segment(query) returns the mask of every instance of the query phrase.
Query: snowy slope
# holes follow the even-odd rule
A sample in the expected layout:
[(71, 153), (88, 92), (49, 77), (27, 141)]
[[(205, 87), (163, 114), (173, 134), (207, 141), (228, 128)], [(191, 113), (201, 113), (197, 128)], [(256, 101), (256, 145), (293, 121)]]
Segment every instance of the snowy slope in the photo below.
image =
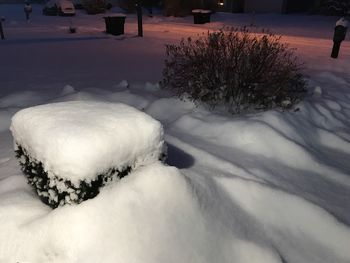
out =
[[(194, 36), (209, 29), (219, 28), (223, 24), (249, 24), (252, 18), (248, 15), (217, 14), (213, 18), (214, 23), (203, 26), (192, 25), (191, 18), (145, 18), (145, 39), (136, 38), (135, 16), (127, 17), (126, 37), (112, 37), (104, 35), (101, 17), (79, 14), (74, 20), (78, 27), (78, 33), (72, 36), (66, 32), (67, 19), (43, 17), (37, 5), (31, 23), (25, 23), (17, 5), (0, 6), (0, 15), (5, 14), (8, 19), (5, 25), (8, 39), (0, 43), (1, 61), (0, 88), (0, 262), (205, 262), (269, 262), (294, 263), (307, 262), (350, 262), (350, 73), (350, 42), (344, 42), (338, 60), (329, 58), (332, 42), (328, 36), (337, 18), (314, 16), (302, 16), (256, 15), (256, 21), (286, 34), (285, 38), (305, 62), (305, 71), (308, 75), (309, 91), (305, 101), (296, 106), (295, 111), (285, 112), (273, 110), (267, 112), (233, 116), (220, 112), (212, 112), (189, 101), (173, 98), (153, 84), (160, 79), (164, 56), (164, 43), (177, 43), (180, 37)], [(12, 139), (9, 129), (11, 117), (20, 109), (39, 104), (71, 100), (122, 102), (146, 112), (163, 124), (168, 147), (168, 166), (156, 163), (141, 168), (125, 178), (108, 186), (95, 198), (76, 206), (67, 206), (53, 210), (41, 203), (27, 184), (14, 157)]]

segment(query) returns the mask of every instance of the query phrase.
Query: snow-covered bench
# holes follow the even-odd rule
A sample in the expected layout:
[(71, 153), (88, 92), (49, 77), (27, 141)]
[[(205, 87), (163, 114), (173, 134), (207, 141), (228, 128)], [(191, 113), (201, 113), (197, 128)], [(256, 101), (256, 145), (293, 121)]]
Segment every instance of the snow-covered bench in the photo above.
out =
[(132, 107), (122, 104), (98, 102), (73, 101), (42, 105), (29, 108), (19, 111), (12, 119), (11, 130), (14, 138), (16, 154), (19, 159), (23, 171), (26, 175), (29, 183), (33, 186), (43, 202), (54, 208), (67, 203), (79, 203), (87, 199), (95, 197), (99, 192), (99, 188), (115, 178), (126, 176), (129, 171), (145, 164), (156, 161), (164, 154), (164, 148), (163, 129), (161, 124), (148, 115)]

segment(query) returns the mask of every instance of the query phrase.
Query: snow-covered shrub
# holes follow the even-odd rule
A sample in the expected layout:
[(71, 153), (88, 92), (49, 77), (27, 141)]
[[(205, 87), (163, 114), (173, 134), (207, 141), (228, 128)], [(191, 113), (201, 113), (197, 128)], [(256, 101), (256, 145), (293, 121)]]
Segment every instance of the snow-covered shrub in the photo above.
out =
[(164, 157), (165, 146), (163, 136), (163, 130), (161, 124), (146, 114), (123, 104), (75, 101), (75, 102), (56, 103), (27, 108), (16, 113), (12, 120), (11, 129), (15, 143), (16, 156), (20, 161), (21, 168), (27, 178), (29, 183), (35, 190), (43, 202), (55, 209), (59, 205), (78, 203), (96, 196), (99, 192), (101, 187), (114, 180), (125, 176), (132, 170), (146, 164), (155, 162)]
[(266, 109), (278, 106), (289, 107), (301, 99), (305, 90), (305, 82), (301, 73), (302, 66), (298, 61), (292, 49), (280, 42), (280, 37), (270, 33), (255, 34), (251, 33), (245, 28), (238, 29), (232, 28), (226, 28), (219, 31), (204, 35), (195, 40), (190, 38), (181, 40), (180, 45), (167, 45), (165, 67), (161, 84), (163, 88), (169, 88), (179, 96), (188, 95), (194, 100), (204, 102), (213, 107), (219, 105), (225, 105), (231, 113), (237, 113), (251, 108), (260, 109)]
[(84, 8), (88, 14), (93, 14), (104, 13), (106, 10), (107, 4), (106, 0), (83, 0), (82, 3), (82, 4)]
[(46, 204), (53, 208), (57, 207), (60, 205), (76, 203), (80, 203), (85, 200), (93, 198), (99, 193), (99, 189), (114, 179), (114, 177), (122, 178), (130, 172), (131, 167), (127, 167), (120, 171), (112, 168), (102, 174), (97, 175), (95, 179), (90, 181), (82, 180), (76, 185), (71, 182), (70, 180), (61, 178), (57, 176), (51, 176), (50, 178), (45, 170), (42, 162), (34, 159), (20, 146), (16, 144), (16, 156), (20, 161), (21, 169), (27, 177), (28, 182), (36, 191), (41, 200)]

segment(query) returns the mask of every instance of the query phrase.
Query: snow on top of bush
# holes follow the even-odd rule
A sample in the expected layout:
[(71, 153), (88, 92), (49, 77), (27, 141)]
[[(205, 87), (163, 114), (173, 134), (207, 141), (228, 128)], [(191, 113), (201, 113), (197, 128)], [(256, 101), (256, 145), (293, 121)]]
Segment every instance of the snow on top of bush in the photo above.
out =
[(89, 180), (111, 168), (123, 169), (127, 166), (136, 167), (157, 160), (162, 152), (164, 142), (162, 125), (148, 115), (132, 107), (122, 104), (86, 101), (72, 101), (42, 105), (21, 110), (12, 119), (11, 130), (16, 144), (21, 145), (32, 158), (42, 162), (45, 170), (49, 175), (55, 175), (76, 183), (80, 180)]

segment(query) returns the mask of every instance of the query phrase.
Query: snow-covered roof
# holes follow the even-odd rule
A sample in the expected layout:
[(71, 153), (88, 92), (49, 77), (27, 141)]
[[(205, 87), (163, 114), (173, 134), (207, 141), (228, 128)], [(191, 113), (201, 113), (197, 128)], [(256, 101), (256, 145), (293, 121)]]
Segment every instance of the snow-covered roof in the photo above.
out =
[(163, 130), (161, 124), (148, 115), (132, 107), (122, 104), (86, 101), (73, 101), (36, 106), (19, 111), (12, 119), (11, 130), (16, 144), (21, 145), (31, 157), (42, 162), (45, 170), (49, 175), (55, 175), (69, 180), (76, 184), (83, 179), (88, 181), (111, 168), (117, 168), (122, 169), (128, 166), (136, 167), (157, 160), (163, 149)]

